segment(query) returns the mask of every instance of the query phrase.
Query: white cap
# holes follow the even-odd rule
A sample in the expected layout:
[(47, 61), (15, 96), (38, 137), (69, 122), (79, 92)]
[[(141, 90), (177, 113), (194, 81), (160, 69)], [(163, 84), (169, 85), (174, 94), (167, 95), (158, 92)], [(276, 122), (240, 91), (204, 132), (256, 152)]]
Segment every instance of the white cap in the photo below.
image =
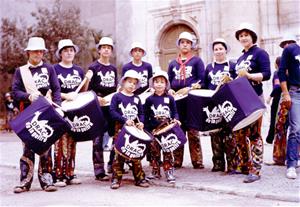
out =
[(225, 48), (228, 53), (230, 51), (230, 47), (225, 40), (226, 39), (221, 38), (217, 38), (213, 41), (212, 45), (211, 49), (212, 47), (212, 51), (214, 46), (214, 45), (218, 43), (220, 43), (224, 45), (225, 45), (226, 48)]
[(24, 51), (30, 51), (41, 50), (48, 51), (45, 46), (45, 42), (43, 38), (39, 37), (31, 37), (28, 42), (28, 44), (26, 48), (25, 47)]
[(140, 86), (140, 77), (139, 73), (134, 70), (131, 69), (131, 70), (126, 71), (124, 75), (123, 76), (120, 81), (120, 85), (122, 86), (124, 81), (126, 78), (130, 78), (137, 79), (138, 83), (137, 81), (136, 89), (138, 89)]
[(5, 92), (5, 97), (7, 97), (11, 96), (11, 95), (8, 91), (6, 94)]
[(108, 45), (112, 46), (112, 49), (114, 47), (112, 38), (108, 37), (102, 37), (99, 42), (96, 46), (97, 50), (99, 47), (99, 46), (104, 45)]
[(179, 36), (176, 42), (176, 44), (179, 48), (180, 42), (181, 39), (185, 39), (191, 41), (192, 43), (192, 48), (195, 48), (196, 43), (194, 37), (191, 33), (187, 32), (182, 32)]
[(296, 43), (296, 36), (290, 33), (285, 33), (283, 36), (282, 40), (279, 45), (282, 49), (283, 48), (285, 44), (289, 42), (290, 43)]
[(58, 44), (58, 48), (55, 53), (56, 56), (59, 60), (60, 58), (60, 54), (59, 54), (61, 50), (65, 47), (74, 47), (75, 51), (75, 54), (79, 52), (79, 47), (77, 45), (73, 44), (72, 40), (68, 39), (63, 39), (61, 40), (60, 40)]
[(166, 72), (162, 70), (157, 70), (154, 74), (149, 80), (149, 86), (150, 88), (154, 88), (153, 83), (153, 79), (157, 77), (163, 77), (165, 78), (167, 83), (166, 86), (166, 88), (167, 92), (170, 88), (170, 83), (169, 81), (167, 72)]
[(238, 29), (235, 34), (236, 39), (239, 40), (239, 35), (242, 31), (247, 30), (250, 34), (253, 40), (253, 43), (256, 43), (257, 39), (257, 35), (252, 24), (245, 22), (240, 24)]
[(143, 47), (142, 43), (138, 42), (133, 42), (131, 45), (130, 52), (129, 53), (132, 57), (132, 54), (131, 53), (134, 48), (139, 48), (143, 50), (144, 54), (143, 56), (147, 55), (146, 54), (146, 51), (144, 45)]

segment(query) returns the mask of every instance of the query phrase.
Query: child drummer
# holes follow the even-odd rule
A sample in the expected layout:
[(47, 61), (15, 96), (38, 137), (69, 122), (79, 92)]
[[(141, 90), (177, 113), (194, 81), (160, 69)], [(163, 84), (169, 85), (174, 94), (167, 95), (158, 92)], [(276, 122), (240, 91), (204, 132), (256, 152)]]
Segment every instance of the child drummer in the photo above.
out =
[[(133, 70), (128, 70), (122, 78), (120, 82), (121, 86), (121, 90), (112, 97), (110, 108), (112, 119), (116, 121), (115, 132), (114, 140), (116, 140), (124, 124), (128, 126), (135, 126), (141, 130), (143, 129), (144, 125), (142, 122), (144, 121), (143, 108), (140, 100), (138, 96), (134, 95), (134, 91), (140, 86), (140, 81), (139, 76), (137, 72)], [(118, 189), (120, 186), (122, 178), (124, 164), (128, 159), (116, 152), (114, 159), (112, 167), (113, 172), (112, 177), (111, 189)], [(135, 185), (142, 187), (149, 187), (149, 183), (145, 179), (145, 173), (142, 168), (141, 160), (129, 160), (132, 164), (132, 168), (133, 174), (135, 181)], [(137, 121), (137, 123), (134, 122)]]
[[(155, 73), (153, 77), (149, 80), (149, 84), (150, 88), (154, 88), (154, 94), (147, 98), (144, 106), (145, 112), (145, 123), (147, 130), (152, 131), (158, 128), (163, 124), (173, 119), (180, 124), (175, 101), (172, 95), (168, 95), (168, 91), (170, 88), (170, 84), (168, 78), (168, 74), (164, 71), (160, 70)], [(151, 144), (150, 150), (152, 167), (152, 174), (147, 178), (151, 179), (160, 178), (160, 164), (159, 166), (160, 158), (160, 146), (159, 141), (155, 139)], [(174, 158), (172, 152), (163, 152), (163, 167), (168, 183), (175, 183), (175, 178), (173, 174), (174, 168)]]

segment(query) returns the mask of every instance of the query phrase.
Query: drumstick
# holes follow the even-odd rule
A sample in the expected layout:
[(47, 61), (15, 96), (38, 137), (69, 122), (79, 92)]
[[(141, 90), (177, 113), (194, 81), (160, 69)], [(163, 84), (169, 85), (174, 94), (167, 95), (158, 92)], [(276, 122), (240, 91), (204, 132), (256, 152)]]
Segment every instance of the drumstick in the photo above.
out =
[(81, 89), (85, 84), (88, 79), (86, 76), (77, 88), (75, 92), (78, 93), (79, 93), (79, 92)]

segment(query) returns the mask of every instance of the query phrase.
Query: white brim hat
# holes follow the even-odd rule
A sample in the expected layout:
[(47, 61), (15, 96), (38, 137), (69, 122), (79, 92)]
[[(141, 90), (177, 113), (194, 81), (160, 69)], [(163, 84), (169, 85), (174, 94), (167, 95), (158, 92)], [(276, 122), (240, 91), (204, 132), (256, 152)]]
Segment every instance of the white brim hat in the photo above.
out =
[(192, 48), (195, 48), (196, 44), (195, 38), (191, 33), (187, 32), (182, 32), (179, 36), (177, 40), (176, 39), (176, 44), (179, 48), (180, 44), (180, 40), (182, 39), (185, 39), (191, 42), (192, 44)]
[(128, 72), (127, 70), (123, 76), (120, 81), (120, 85), (123, 86), (123, 83), (126, 78), (130, 78), (137, 79), (137, 83), (136, 88), (137, 90), (140, 86), (140, 77), (139, 73), (134, 70), (128, 70)]
[(166, 72), (162, 70), (157, 70), (153, 76), (149, 79), (149, 86), (150, 88), (154, 88), (153, 84), (153, 80), (158, 77), (163, 77), (165, 78), (167, 83), (166, 86), (166, 88), (167, 92), (170, 88), (170, 84), (167, 72)]
[(223, 44), (227, 52), (229, 52), (231, 48), (230, 47), (225, 40), (226, 39), (220, 38), (216, 38), (211, 45), (212, 51), (214, 48), (213, 49), (214, 45), (219, 43)]
[(244, 31), (245, 31), (245, 30), (249, 32), (253, 40), (254, 45), (257, 41), (257, 35), (254, 29), (252, 24), (244, 22), (245, 23), (242, 23), (240, 24), (238, 29), (235, 34), (236, 39), (239, 40), (239, 34)]
[(113, 49), (114, 46), (112, 38), (108, 37), (102, 37), (99, 42), (96, 46), (97, 49), (99, 49), (99, 46), (104, 45), (110, 45)]
[(287, 43), (296, 43), (296, 36), (292, 34), (288, 33), (285, 33), (283, 36), (282, 40), (279, 45), (281, 48), (284, 48), (284, 45)]
[(144, 54), (143, 56), (145, 56), (147, 54), (145, 48), (142, 44), (143, 43), (137, 42), (133, 42), (131, 45), (130, 51), (129, 54), (131, 56), (133, 55), (131, 53), (134, 48), (139, 48), (143, 50)]
[(75, 53), (76, 55), (79, 51), (79, 47), (72, 42), (72, 40), (68, 39), (63, 39), (61, 40), (60, 40), (58, 44), (58, 48), (55, 53), (55, 54), (58, 59), (62, 58), (60, 56), (60, 52), (63, 48), (68, 47), (74, 47), (75, 51)]
[(32, 51), (41, 50), (48, 51), (45, 46), (45, 42), (43, 38), (39, 37), (31, 37), (28, 42), (28, 44), (26, 48), (25, 47), (24, 51)]

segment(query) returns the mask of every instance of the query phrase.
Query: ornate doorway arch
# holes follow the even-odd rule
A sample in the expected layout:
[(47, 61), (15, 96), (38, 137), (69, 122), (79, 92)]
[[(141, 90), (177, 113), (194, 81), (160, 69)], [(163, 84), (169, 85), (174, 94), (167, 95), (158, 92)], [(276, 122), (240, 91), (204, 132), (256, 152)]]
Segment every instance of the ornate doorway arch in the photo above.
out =
[(161, 37), (159, 41), (159, 64), (162, 69), (166, 71), (167, 71), (170, 61), (176, 58), (178, 52), (176, 44), (176, 41), (178, 37), (181, 32), (185, 31), (189, 32), (193, 34), (197, 37), (195, 32), (194, 32), (192, 28), (185, 24), (175, 24), (170, 26), (162, 32)]

